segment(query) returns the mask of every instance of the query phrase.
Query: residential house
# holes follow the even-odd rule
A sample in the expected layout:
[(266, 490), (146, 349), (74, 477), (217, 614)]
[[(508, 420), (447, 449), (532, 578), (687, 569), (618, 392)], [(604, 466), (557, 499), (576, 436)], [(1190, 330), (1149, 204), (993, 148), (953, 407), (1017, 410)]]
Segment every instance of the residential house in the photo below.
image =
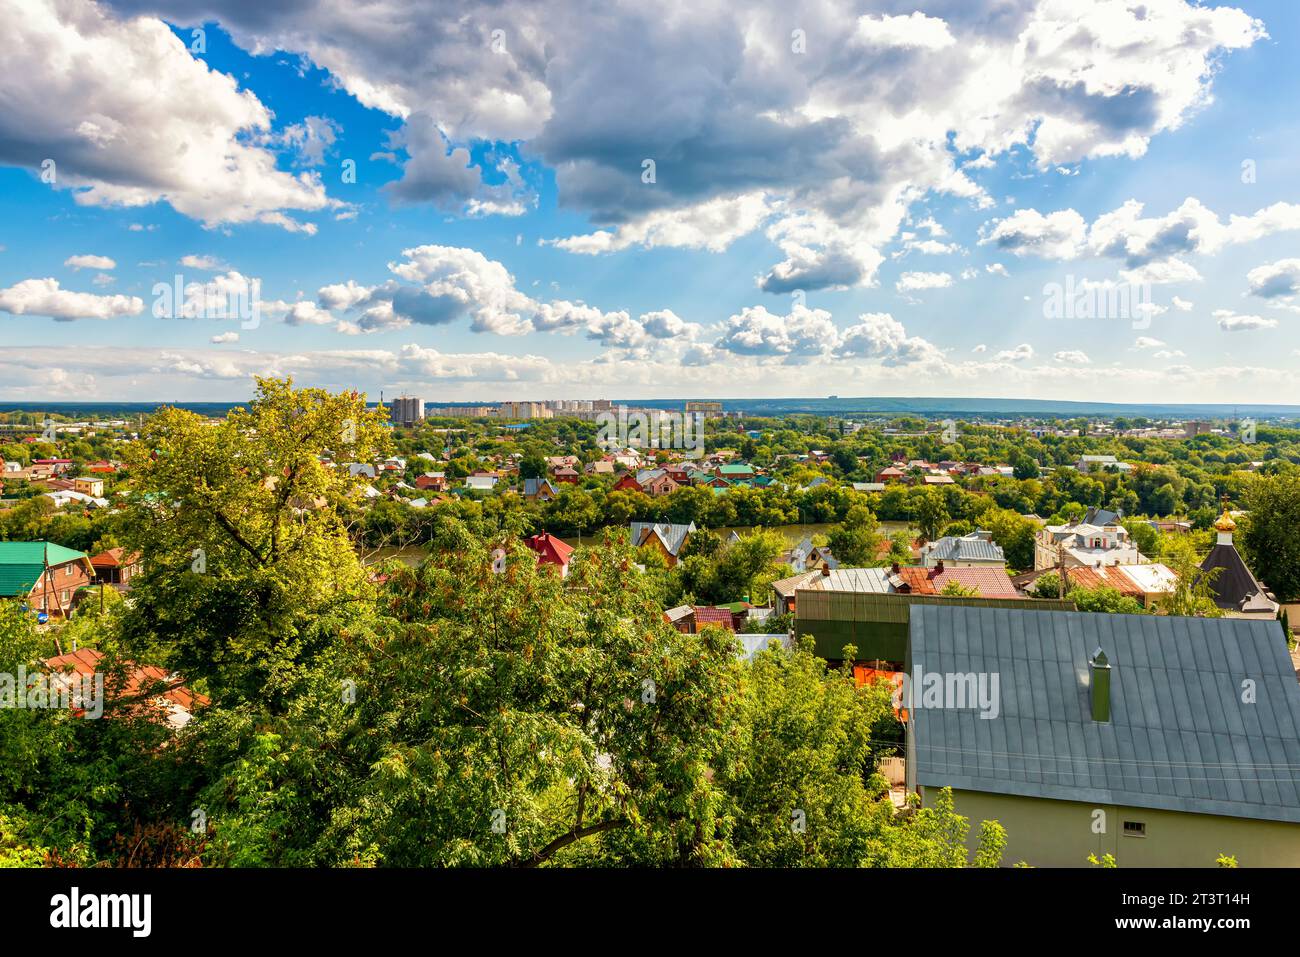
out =
[[(905, 701), (911, 718), (906, 727), (906, 785), (928, 807), (941, 788), (952, 787), (956, 812), (973, 821), (998, 820), (1006, 830), (1003, 860), (1038, 866), (1085, 867), (1089, 855), (1111, 855), (1119, 866), (1213, 867), (1218, 853), (1231, 853), (1242, 867), (1300, 866), (1300, 790), (1290, 769), (1300, 765), (1300, 684), (1274, 621), (1034, 611), (1028, 601), (1018, 609), (945, 603), (911, 607), (906, 673), (914, 678)], [(1257, 694), (1241, 694), (1243, 677), (1249, 677)]]
[(466, 477), (464, 484), (465, 489), (472, 492), (490, 492), (494, 490), (499, 480), (499, 476), (493, 473), (487, 473), (485, 474), (475, 474)]
[(656, 497), (667, 495), (676, 490), (679, 486), (664, 468), (638, 471), (637, 478), (640, 489), (647, 494)]
[(1219, 569), (1209, 583), (1215, 602), (1229, 617), (1252, 618), (1271, 620), (1277, 617), (1280, 606), (1264, 585), (1256, 579), (1241, 557), (1233, 543), (1233, 534), (1236, 524), (1226, 509), (1223, 514), (1215, 523), (1216, 543), (1200, 566), (1203, 572)]
[(884, 484), (889, 482), (902, 481), (908, 476), (904, 469), (892, 465), (884, 468), (875, 474), (875, 482)]
[(552, 476), (557, 483), (571, 484), (575, 485), (579, 483), (580, 474), (577, 470), (569, 466), (562, 466), (552, 470)]
[[(1056, 567), (1064, 563), (1065, 568), (1139, 564), (1147, 561), (1130, 539), (1128, 531), (1116, 519), (1106, 524), (1091, 524), (1085, 521), (1069, 524), (1044, 526), (1036, 533), (1035, 542), (1034, 567), (1038, 570)], [(1107, 521), (1106, 513), (1102, 513), (1099, 520)]]
[(47, 613), (52, 616), (66, 617), (71, 613), (78, 589), (88, 586), (95, 578), (95, 570), (87, 556), (83, 553), (50, 542), (0, 542), (0, 598), (14, 598), (25, 602), (29, 608)]
[(32, 462), (33, 467), (38, 467), (44, 469), (48, 469), (53, 475), (64, 475), (72, 470), (73, 464), (72, 459), (60, 458), (48, 458), (46, 459), (39, 459)]
[(80, 492), (69, 490), (60, 490), (46, 493), (45, 496), (53, 500), (57, 509), (70, 505), (80, 505), (86, 508), (108, 508), (110, 503), (106, 498), (97, 498)]
[(1083, 455), (1075, 465), (1076, 469), (1083, 474), (1107, 471), (1112, 469), (1123, 472), (1131, 470), (1131, 465), (1118, 461), (1115, 455)]
[(611, 491), (633, 491), (637, 492), (641, 491), (641, 487), (636, 478), (635, 474), (626, 471), (618, 480), (614, 485)]
[(558, 491), (547, 478), (529, 478), (524, 480), (524, 495), (526, 499), (543, 502), (548, 502), (557, 497)]
[(891, 571), (901, 579), (903, 585), (896, 589), (902, 593), (940, 595), (949, 584), (958, 586), (975, 597), (1016, 599), (1023, 600), (1024, 596), (1017, 591), (1011, 579), (1002, 567), (990, 566), (948, 566), (941, 559), (932, 567), (894, 567)]
[(650, 547), (660, 552), (664, 557), (669, 567), (677, 565), (679, 553), (696, 529), (694, 522), (685, 525), (681, 524), (646, 522), (630, 522), (631, 540), (633, 547)]
[(615, 472), (615, 463), (610, 460), (601, 459), (590, 463), (584, 469), (585, 474), (592, 476), (613, 475)]
[(424, 473), (415, 479), (415, 487), (421, 491), (432, 492), (446, 492), (449, 486), (445, 472), (437, 471)]
[(549, 565), (559, 568), (562, 577), (567, 577), (570, 559), (574, 548), (548, 532), (543, 532), (525, 539), (524, 544), (538, 554), (538, 565)]
[[(939, 578), (939, 589), (919, 584), (918, 575), (927, 577), (932, 570), (921, 569), (914, 573), (898, 567), (825, 569), (795, 587), (794, 610), (794, 634), (812, 636), (817, 654), (831, 661), (842, 660), (846, 645), (855, 647), (855, 663), (887, 663), (892, 670), (902, 670), (906, 657), (910, 615), (918, 605), (959, 604), (982, 608), (1019, 607), (1073, 611), (1074, 605), (1064, 600), (1026, 600), (1023, 596), (1010, 594), (967, 596), (944, 596), (937, 593), (948, 578)], [(998, 569), (978, 568), (952, 569), (959, 577), (973, 571), (983, 576)], [(995, 587), (988, 578), (986, 587)], [(976, 587), (986, 582), (982, 577)]]
[(126, 587), (134, 577), (143, 570), (140, 553), (127, 554), (123, 548), (117, 547), (98, 554), (90, 559), (94, 572), (94, 583)]
[(946, 536), (923, 545), (920, 551), (920, 560), (923, 567), (931, 568), (941, 563), (950, 568), (965, 567), (988, 567), (1005, 568), (1005, 556), (1002, 548), (993, 542), (990, 531), (977, 530), (965, 536)]
[(793, 576), (771, 582), (772, 594), (772, 606), (776, 614), (786, 614), (796, 610), (796, 593), (799, 588), (808, 585), (813, 579), (821, 576), (822, 572), (818, 570), (801, 572)]
[(875, 493), (884, 492), (886, 485), (882, 482), (855, 482), (851, 484), (854, 491), (866, 493)]
[[(209, 697), (194, 692), (184, 684), (180, 676), (157, 666), (141, 666), (128, 661), (122, 663), (126, 673), (120, 687), (108, 687), (109, 677), (105, 676), (105, 698), (112, 699), (148, 697), (134, 702), (130, 710), (146, 710), (152, 719), (177, 731), (189, 724), (196, 709), (210, 705)], [(51, 683), (68, 682), (75, 688), (74, 681), (82, 676), (92, 676), (98, 673), (103, 654), (95, 649), (82, 648), (44, 660), (44, 664), (51, 673)]]
[(79, 477), (72, 480), (72, 490), (79, 492), (92, 498), (99, 498), (103, 497), (104, 491), (104, 480), (97, 478)]

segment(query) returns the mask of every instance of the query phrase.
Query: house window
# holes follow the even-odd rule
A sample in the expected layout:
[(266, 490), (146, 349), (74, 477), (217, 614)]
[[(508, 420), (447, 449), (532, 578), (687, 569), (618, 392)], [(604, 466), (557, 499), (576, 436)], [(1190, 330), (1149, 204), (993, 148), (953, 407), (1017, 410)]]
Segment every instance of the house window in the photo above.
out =
[(1133, 837), (1146, 837), (1146, 827), (1144, 822), (1123, 821), (1123, 832), (1124, 836)]
[(72, 565), (66, 565), (65, 568), (65, 577), (71, 576), (73, 571)]
[(69, 599), (69, 592), (65, 590), (61, 592), (61, 601), (65, 606)]

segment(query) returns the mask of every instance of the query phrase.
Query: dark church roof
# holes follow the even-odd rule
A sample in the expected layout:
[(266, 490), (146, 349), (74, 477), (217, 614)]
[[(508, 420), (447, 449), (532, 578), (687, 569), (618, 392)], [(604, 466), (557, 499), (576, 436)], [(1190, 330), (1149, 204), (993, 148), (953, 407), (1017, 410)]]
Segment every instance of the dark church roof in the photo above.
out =
[(1277, 612), (1277, 604), (1267, 597), (1264, 586), (1256, 579), (1244, 562), (1234, 545), (1221, 543), (1215, 545), (1200, 566), (1202, 570), (1221, 569), (1210, 583), (1216, 605), (1224, 610), (1267, 612)]

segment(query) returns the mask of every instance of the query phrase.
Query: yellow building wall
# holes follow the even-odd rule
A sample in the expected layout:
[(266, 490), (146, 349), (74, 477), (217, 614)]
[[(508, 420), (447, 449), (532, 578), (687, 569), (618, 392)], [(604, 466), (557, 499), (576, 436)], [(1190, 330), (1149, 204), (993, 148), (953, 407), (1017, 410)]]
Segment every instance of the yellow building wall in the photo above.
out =
[[(1214, 867), (1220, 853), (1235, 857), (1240, 867), (1300, 867), (1300, 824), (1221, 816), (953, 790), (956, 811), (970, 819), (969, 843), (973, 850), (978, 841), (979, 822), (997, 819), (1007, 831), (1007, 845), (1001, 862), (1008, 867), (1022, 861), (1038, 867), (1088, 867), (1088, 854), (1113, 854), (1119, 867)], [(1123, 827), (1125, 820), (1146, 824), (1146, 837), (1126, 836)], [(1093, 833), (1094, 810), (1105, 811), (1105, 834)]]

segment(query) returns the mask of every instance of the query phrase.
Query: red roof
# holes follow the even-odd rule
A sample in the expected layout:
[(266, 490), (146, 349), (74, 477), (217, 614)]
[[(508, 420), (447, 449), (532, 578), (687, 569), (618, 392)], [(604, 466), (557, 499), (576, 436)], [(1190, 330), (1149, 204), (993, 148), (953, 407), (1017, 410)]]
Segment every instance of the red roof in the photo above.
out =
[[(157, 696), (190, 711), (196, 706), (206, 706), (211, 702), (208, 697), (194, 692), (184, 685), (177, 683), (175, 678), (163, 668), (152, 665), (140, 666), (130, 662), (122, 662), (128, 670), (124, 688), (119, 692), (129, 696), (138, 693), (142, 687), (161, 688)], [(95, 649), (84, 648), (47, 659), (43, 662), (52, 671), (88, 675), (96, 673), (103, 654)]]
[(108, 550), (90, 559), (92, 566), (99, 568), (119, 568), (126, 564), (133, 564), (139, 560), (139, 555), (133, 555), (128, 559), (124, 559), (124, 548), (118, 547)]
[(1089, 590), (1107, 587), (1114, 589), (1125, 595), (1141, 598), (1144, 594), (1123, 571), (1120, 565), (1096, 569), (1085, 567), (1076, 567), (1067, 569), (1067, 577), (1071, 588), (1078, 587)]
[(940, 572), (933, 568), (903, 567), (899, 573), (914, 594), (939, 594), (949, 582), (956, 582), (964, 588), (976, 590), (979, 597), (992, 598), (1023, 598), (1015, 588), (1009, 576), (1000, 568), (946, 567)]
[(697, 627), (703, 627), (707, 625), (714, 625), (735, 631), (733, 613), (727, 608), (718, 608), (707, 606), (695, 606), (694, 615)]
[(527, 546), (538, 553), (538, 564), (552, 564), (562, 567), (567, 565), (574, 548), (549, 533), (544, 532), (524, 540)]

